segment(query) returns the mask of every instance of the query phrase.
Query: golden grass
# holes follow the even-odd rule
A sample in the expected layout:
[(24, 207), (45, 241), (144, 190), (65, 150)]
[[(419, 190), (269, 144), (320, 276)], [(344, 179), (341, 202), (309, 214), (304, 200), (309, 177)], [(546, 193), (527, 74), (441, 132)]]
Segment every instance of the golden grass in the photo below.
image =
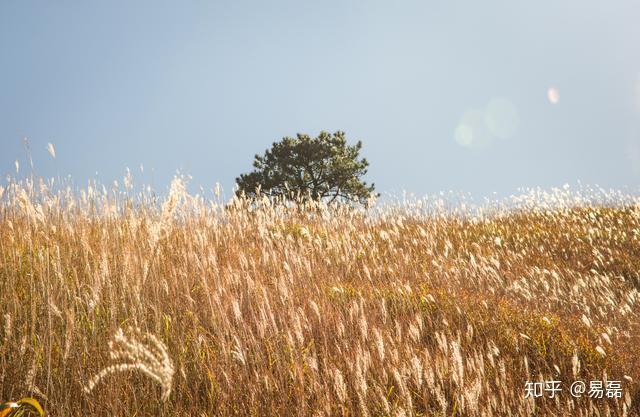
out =
[[(45, 183), (9, 182), (0, 194), (0, 400), (35, 395), (51, 415), (66, 416), (404, 416), (548, 416), (637, 415), (640, 399), (640, 319), (640, 206), (631, 199), (620, 205), (576, 203), (576, 194), (560, 190), (513, 201), (517, 209), (496, 206), (488, 210), (446, 209), (437, 201), (428, 211), (416, 204), (364, 211), (318, 205), (289, 206), (238, 201), (229, 206), (187, 194), (178, 178), (160, 208), (148, 192), (134, 198), (130, 192), (97, 192), (94, 186), (74, 194), (68, 190), (53, 193)], [(623, 398), (601, 399), (573, 398), (567, 390), (573, 380), (621, 380)], [(558, 399), (524, 399), (526, 381), (563, 380), (563, 390)]]

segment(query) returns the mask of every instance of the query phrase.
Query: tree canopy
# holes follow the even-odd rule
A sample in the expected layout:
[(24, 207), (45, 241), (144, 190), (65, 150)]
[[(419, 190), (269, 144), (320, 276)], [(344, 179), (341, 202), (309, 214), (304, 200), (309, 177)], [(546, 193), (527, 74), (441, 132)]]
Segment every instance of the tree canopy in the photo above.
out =
[(253, 164), (254, 170), (237, 178), (238, 194), (244, 194), (251, 197), (261, 194), (272, 197), (297, 198), (308, 198), (330, 202), (337, 201), (345, 201), (365, 203), (374, 193), (374, 184), (369, 185), (361, 178), (367, 173), (368, 161), (364, 158), (360, 159), (359, 154), (363, 144), (360, 140), (354, 145), (348, 145), (344, 132), (338, 131), (333, 134), (323, 131), (316, 137), (298, 133), (296, 137), (285, 137), (280, 141), (275, 143), (262, 155), (256, 155)]

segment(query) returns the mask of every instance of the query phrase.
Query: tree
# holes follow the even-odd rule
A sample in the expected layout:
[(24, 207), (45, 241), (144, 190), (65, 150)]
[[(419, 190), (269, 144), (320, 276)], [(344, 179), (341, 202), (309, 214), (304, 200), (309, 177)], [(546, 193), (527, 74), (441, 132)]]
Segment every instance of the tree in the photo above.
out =
[(256, 155), (253, 164), (254, 170), (237, 178), (238, 194), (244, 194), (253, 198), (259, 193), (272, 197), (283, 197), (289, 199), (299, 197), (330, 202), (338, 200), (365, 203), (374, 191), (374, 184), (369, 185), (361, 179), (367, 172), (368, 162), (365, 158), (358, 159), (362, 144), (359, 140), (353, 147), (347, 144), (344, 132), (338, 131), (332, 134), (324, 131), (314, 138), (304, 134), (297, 134), (296, 138), (284, 137), (280, 142), (274, 142), (271, 148), (262, 156)]

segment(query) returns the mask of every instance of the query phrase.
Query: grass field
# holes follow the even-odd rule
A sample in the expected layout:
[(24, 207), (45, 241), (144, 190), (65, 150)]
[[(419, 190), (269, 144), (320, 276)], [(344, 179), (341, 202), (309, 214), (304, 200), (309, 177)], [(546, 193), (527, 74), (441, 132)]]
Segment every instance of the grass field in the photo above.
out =
[[(126, 187), (117, 193), (90, 187), (80, 191), (52, 191), (45, 182), (5, 182), (0, 200), (0, 402), (29, 395), (38, 398), (51, 416), (616, 416), (640, 414), (640, 204), (634, 198), (612, 194), (599, 204), (587, 194), (560, 190), (534, 193), (480, 210), (465, 209), (461, 204), (409, 203), (365, 211), (321, 206), (289, 207), (241, 202), (228, 206), (185, 193), (183, 181), (175, 179), (169, 195), (157, 203), (149, 192), (134, 196)], [(568, 391), (573, 381), (602, 381), (614, 398), (576, 398)], [(562, 392), (525, 399), (526, 382), (561, 381)], [(614, 396), (616, 381), (620, 383), (620, 399)]]

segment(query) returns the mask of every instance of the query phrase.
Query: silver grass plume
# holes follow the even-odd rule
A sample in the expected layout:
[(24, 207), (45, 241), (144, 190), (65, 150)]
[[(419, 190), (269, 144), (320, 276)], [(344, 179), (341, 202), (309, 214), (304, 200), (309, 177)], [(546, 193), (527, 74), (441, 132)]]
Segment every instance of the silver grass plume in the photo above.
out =
[(147, 376), (159, 384), (162, 389), (161, 401), (167, 401), (171, 392), (174, 372), (174, 366), (169, 356), (167, 347), (157, 338), (153, 334), (143, 333), (140, 329), (129, 327), (126, 333), (120, 327), (109, 344), (110, 358), (114, 363), (104, 368), (89, 380), (84, 390), (87, 394), (92, 392), (98, 383), (108, 376), (113, 374), (130, 371), (138, 371)]

